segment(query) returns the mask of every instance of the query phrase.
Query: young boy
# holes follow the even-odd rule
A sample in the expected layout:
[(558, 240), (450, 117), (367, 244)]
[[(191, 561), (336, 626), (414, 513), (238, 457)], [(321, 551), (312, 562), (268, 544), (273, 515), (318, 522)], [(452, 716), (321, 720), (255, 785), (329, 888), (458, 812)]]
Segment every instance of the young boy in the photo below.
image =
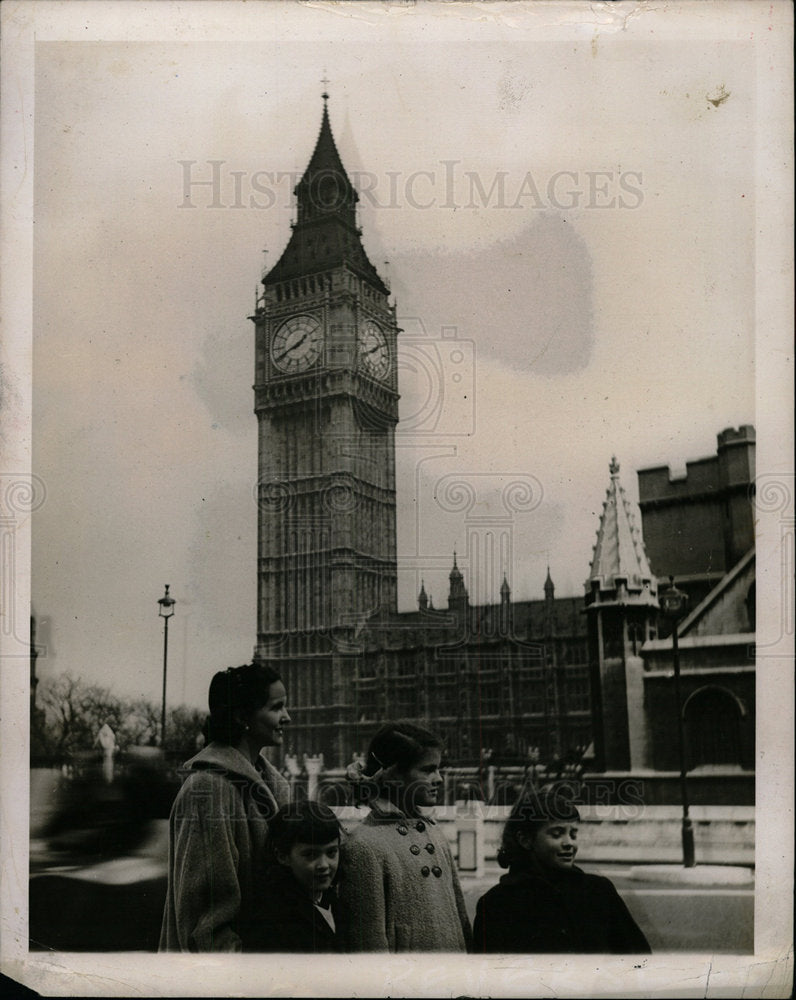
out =
[(270, 861), (251, 925), (243, 934), (244, 950), (263, 952), (331, 952), (339, 950), (336, 884), (338, 872), (341, 828), (333, 811), (321, 803), (306, 801), (282, 807), (270, 823), (266, 847)]

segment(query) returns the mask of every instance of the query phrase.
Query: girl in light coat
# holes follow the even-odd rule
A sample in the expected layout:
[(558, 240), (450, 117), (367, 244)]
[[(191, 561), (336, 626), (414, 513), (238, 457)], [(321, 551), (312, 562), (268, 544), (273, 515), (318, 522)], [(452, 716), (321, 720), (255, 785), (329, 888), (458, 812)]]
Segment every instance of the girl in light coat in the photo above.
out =
[(345, 875), (340, 891), (344, 919), (346, 951), (419, 951), (465, 952), (470, 940), (470, 926), (454, 862), (445, 837), (424, 809), (435, 805), (442, 782), (440, 774), (441, 741), (429, 731), (409, 723), (398, 722), (385, 725), (373, 738), (364, 767), (348, 771), (356, 786), (355, 795), (360, 802), (368, 798), (371, 811), (343, 843), (341, 862)]

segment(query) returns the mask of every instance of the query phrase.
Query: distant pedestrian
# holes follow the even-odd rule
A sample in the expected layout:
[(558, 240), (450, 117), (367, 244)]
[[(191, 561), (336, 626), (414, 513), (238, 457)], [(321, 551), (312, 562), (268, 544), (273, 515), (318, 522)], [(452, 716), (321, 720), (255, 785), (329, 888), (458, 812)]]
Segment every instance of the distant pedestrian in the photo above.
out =
[(585, 873), (573, 864), (577, 850), (579, 814), (566, 789), (539, 791), (528, 789), (516, 802), (505, 825), (498, 860), (509, 872), (477, 902), (473, 934), (475, 951), (493, 953), (569, 953), (638, 954), (651, 952), (649, 945), (609, 878)]
[(265, 952), (334, 952), (340, 950), (339, 923), (340, 919), (336, 887), (339, 870), (341, 828), (336, 816), (328, 806), (315, 801), (305, 801), (282, 807), (270, 823), (266, 849), (270, 863), (261, 886), (256, 888), (252, 919), (243, 941), (243, 950)]
[(286, 691), (280, 678), (270, 667), (249, 664), (217, 673), (210, 683), (206, 746), (184, 765), (188, 774), (172, 806), (170, 821), (168, 887), (160, 940), (161, 951), (241, 951), (241, 938), (251, 918), (252, 897), (262, 884), (268, 821), (288, 799), (288, 783), (261, 753), (264, 747), (282, 745), (283, 727), (291, 720), (286, 708)]
[(346, 950), (369, 952), (465, 952), (470, 942), (470, 925), (455, 866), (445, 836), (437, 828), (433, 819), (421, 810), (436, 805), (440, 787), (441, 740), (428, 730), (410, 723), (398, 722), (385, 725), (373, 737), (364, 766), (353, 764), (349, 769), (358, 803), (367, 799), (371, 812), (351, 833), (343, 845), (342, 858), (345, 874), (339, 890), (344, 908)]

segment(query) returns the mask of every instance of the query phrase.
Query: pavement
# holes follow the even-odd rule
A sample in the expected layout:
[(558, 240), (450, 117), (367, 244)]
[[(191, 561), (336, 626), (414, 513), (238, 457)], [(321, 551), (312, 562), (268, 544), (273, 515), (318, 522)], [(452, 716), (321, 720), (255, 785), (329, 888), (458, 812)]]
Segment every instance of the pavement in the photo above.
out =
[[(698, 864), (688, 869), (682, 865), (666, 864), (628, 865), (621, 862), (611, 863), (596, 863), (578, 860), (576, 865), (587, 872), (604, 875), (615, 881), (650, 882), (685, 888), (691, 887), (718, 888), (729, 886), (754, 887), (754, 869), (740, 866)], [(505, 872), (494, 861), (486, 861), (482, 875), (460, 873), (461, 880), (468, 885), (484, 884), (487, 888), (496, 883)]]
[(754, 886), (754, 873), (752, 869), (738, 866), (710, 865), (699, 865), (689, 868), (683, 866), (651, 864), (632, 867), (627, 875), (629, 879), (645, 882), (664, 883), (684, 887)]

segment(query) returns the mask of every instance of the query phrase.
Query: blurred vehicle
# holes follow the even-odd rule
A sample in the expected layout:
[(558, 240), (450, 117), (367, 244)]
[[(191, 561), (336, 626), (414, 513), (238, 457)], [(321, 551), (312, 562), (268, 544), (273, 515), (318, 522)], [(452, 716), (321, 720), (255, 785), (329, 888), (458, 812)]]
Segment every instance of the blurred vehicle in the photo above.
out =
[(179, 781), (166, 766), (160, 753), (132, 755), (119, 767), (113, 781), (108, 782), (94, 761), (80, 762), (59, 783), (56, 806), (42, 826), (37, 841), (32, 842), (29, 889), (29, 949), (34, 950), (83, 951), (156, 951), (167, 884), (168, 815)]

